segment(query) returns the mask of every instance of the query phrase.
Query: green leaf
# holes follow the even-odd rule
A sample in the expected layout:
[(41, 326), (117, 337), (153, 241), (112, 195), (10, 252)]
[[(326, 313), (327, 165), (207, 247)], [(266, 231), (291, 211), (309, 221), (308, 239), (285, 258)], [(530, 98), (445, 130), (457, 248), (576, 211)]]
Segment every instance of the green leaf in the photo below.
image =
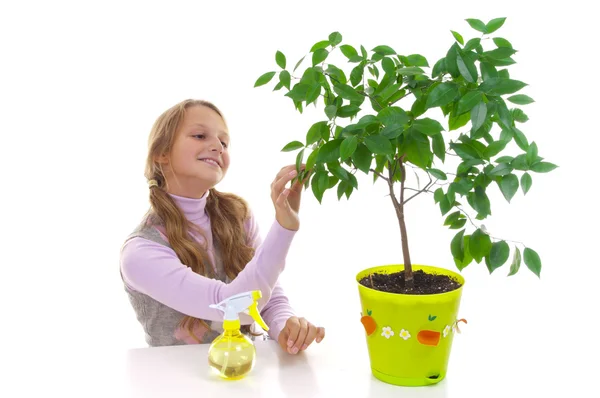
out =
[(474, 208), (480, 215), (485, 216), (491, 215), (491, 207), (489, 199), (486, 194), (483, 188), (479, 186), (476, 186), (474, 194), (474, 201), (473, 199)]
[(337, 112), (337, 116), (341, 118), (345, 118), (349, 117), (354, 116), (361, 110), (361, 108), (355, 105), (347, 105), (339, 108)]
[(461, 212), (459, 211), (455, 211), (446, 217), (446, 218), (443, 225), (445, 226), (449, 226), (453, 224), (458, 221), (460, 216), (461, 216)]
[(434, 193), (434, 199), (435, 203), (439, 203), (445, 196), (445, 195), (442, 188), (438, 188)]
[(497, 18), (490, 20), (486, 26), (486, 32), (483, 32), (490, 34), (494, 32), (500, 28), (504, 23), (506, 19), (506, 17), (502, 17), (504, 18)]
[(258, 87), (266, 84), (270, 82), (273, 77), (275, 76), (276, 72), (267, 72), (259, 77), (256, 81), (254, 87)]
[(448, 213), (451, 209), (452, 208), (452, 204), (449, 200), (447, 196), (445, 196), (441, 199), (440, 204), (440, 210), (442, 215), (444, 215)]
[[(457, 268), (461, 271), (473, 261), (473, 257), (471, 256), (469, 246), (470, 236), (466, 235), (465, 235), (462, 240), (463, 240), (462, 246), (463, 245), (464, 256), (462, 260), (458, 260), (455, 256), (454, 261)], [(466, 221), (467, 220), (462, 220), (464, 226), (464, 221)]]
[(437, 61), (433, 68), (432, 73), (432, 78), (436, 78), (440, 75), (446, 72), (446, 58), (441, 58), (441, 59)]
[(380, 132), (380, 136), (381, 135), (391, 140), (396, 138), (402, 134), (404, 130), (402, 126), (394, 124), (393, 124), (385, 126)]
[(496, 68), (491, 64), (487, 62), (481, 61), (480, 64), (481, 75), (484, 81), (500, 77), (499, 76), (499, 74)]
[(433, 136), (438, 134), (445, 129), (443, 127), (438, 121), (430, 118), (424, 118), (422, 119), (418, 119), (413, 122), (412, 127), (418, 131), (424, 134), (429, 136)]
[(515, 275), (518, 271), (520, 267), (521, 261), (521, 252), (519, 248), (515, 246), (515, 251), (513, 257), (513, 258), (508, 276), (510, 276)]
[(296, 170), (300, 170), (300, 167), (303, 161), (304, 157), (304, 153), (306, 148), (304, 148), (300, 151), (299, 151), (297, 155), (295, 165), (296, 163)]
[(446, 105), (454, 100), (459, 93), (458, 86), (454, 84), (450, 83), (441, 83), (432, 90), (427, 99), (426, 108), (441, 107)]
[(488, 174), (490, 177), (494, 177), (507, 175), (511, 173), (514, 169), (508, 164), (504, 163), (500, 163), (491, 170)]
[(514, 127), (512, 129), (514, 136), (515, 141), (519, 147), (520, 148), (525, 151), (527, 151), (529, 146), (529, 145), (528, 141), (526, 137), (518, 128)]
[(471, 114), (472, 130), (474, 131), (478, 130), (484, 123), (486, 119), (487, 115), (487, 107), (485, 103), (481, 102), (471, 110)]
[(427, 59), (423, 56), (419, 54), (413, 54), (406, 57), (406, 61), (407, 66), (425, 67), (429, 67), (429, 65)]
[(377, 118), (382, 124), (386, 126), (393, 125), (401, 126), (405, 124), (409, 121), (409, 117), (405, 111), (402, 108), (393, 106), (385, 108), (377, 114)]
[(283, 152), (288, 152), (296, 150), (304, 147), (304, 145), (302, 142), (296, 141), (292, 141), (284, 146), (281, 150)]
[[(466, 223), (466, 218), (462, 218), (453, 223), (449, 228), (450, 229), (459, 229), (464, 227)], [(470, 262), (472, 259), (468, 261)]]
[(333, 119), (336, 116), (338, 108), (334, 105), (329, 105), (325, 107), (325, 113), (329, 120)]
[(481, 44), (481, 39), (479, 38), (472, 38), (474, 39), (470, 39), (466, 44), (463, 49), (466, 53), (466, 51), (470, 51), (474, 49)]
[(530, 170), (539, 173), (547, 173), (557, 168), (558, 166), (552, 163), (543, 161), (533, 164), (530, 168)]
[(464, 58), (459, 54), (457, 57), (457, 66), (460, 73), (467, 82), (473, 83), (477, 81), (478, 76), (476, 67), (474, 61), (468, 58)]
[(301, 83), (298, 83), (287, 93), (284, 95), (294, 100), (295, 101), (303, 101), (306, 99), (308, 92), (311, 88), (312, 87), (307, 84)]
[(325, 171), (317, 171), (313, 176), (311, 181), (311, 185), (312, 191), (314, 195), (321, 204), (322, 202), (323, 195), (328, 183), (328, 173)]
[(472, 28), (482, 33), (487, 33), (487, 29), (486, 24), (482, 21), (478, 19), (466, 19), (466, 20)]
[(500, 47), (493, 50), (484, 52), (483, 55), (484, 56), (493, 60), (493, 61), (490, 62), (500, 61), (508, 58), (516, 53), (516, 52), (517, 51), (510, 47)]
[(521, 176), (521, 186), (524, 196), (530, 190), (532, 183), (532, 179), (531, 175), (526, 172)]
[(310, 51), (311, 52), (315, 52), (319, 50), (319, 49), (323, 49), (327, 48), (330, 44), (331, 43), (327, 40), (322, 40), (324, 41), (320, 41), (314, 44)]
[(341, 97), (348, 100), (353, 101), (361, 101), (365, 98), (360, 94), (353, 88), (352, 87), (345, 84), (339, 84), (334, 86), (334, 91)]
[(347, 44), (339, 47), (344, 56), (346, 56), (349, 60), (354, 58), (354, 57), (358, 56), (357, 50), (352, 46)]
[(363, 78), (364, 72), (364, 64), (362, 63), (353, 68), (350, 75), (351, 83), (353, 86), (357, 86)]
[(372, 153), (377, 154), (389, 155), (393, 155), (394, 151), (389, 139), (382, 136), (376, 135), (371, 136), (367, 136), (364, 141), (367, 147)]
[(317, 162), (326, 162), (324, 163), (334, 162), (338, 160), (340, 156), (340, 147), (343, 139), (334, 139), (324, 144), (320, 147), (319, 154), (317, 158)]
[(443, 136), (442, 134), (437, 134), (432, 137), (432, 148), (435, 155), (436, 156), (443, 162), (445, 161), (445, 152), (446, 148)]
[(479, 159), (479, 155), (475, 149), (465, 144), (459, 143), (450, 143), (450, 148), (454, 150), (458, 156), (459, 156), (463, 159), (467, 160), (472, 159)]
[(458, 69), (457, 62), (457, 57), (460, 52), (461, 54), (460, 46), (455, 42), (450, 48), (447, 53), (445, 59), (445, 66), (448, 72), (451, 76), (455, 78), (461, 75)]
[(340, 147), (340, 156), (341, 160), (344, 160), (353, 155), (358, 145), (358, 140), (357, 136), (350, 136), (343, 141)]
[(424, 70), (419, 67), (414, 66), (410, 67), (398, 68), (397, 71), (398, 74), (404, 76), (410, 76), (421, 75), (425, 74)]
[(512, 48), (512, 44), (507, 40), (503, 38), (497, 37), (493, 39), (493, 40), (497, 47), (505, 47)]
[(294, 72), (297, 69), (302, 62), (304, 60), (305, 56), (303, 57), (298, 61), (293, 70)]
[(433, 154), (431, 150), (431, 144), (427, 136), (411, 128), (404, 136), (404, 139), (400, 146), (399, 153), (406, 153), (406, 160), (423, 169), (430, 168), (433, 161)]
[(509, 174), (504, 176), (503, 176), (499, 184), (501, 191), (505, 198), (509, 203), (516, 193), (519, 187), (519, 181), (517, 176), (513, 174)]
[(320, 94), (320, 92), (322, 88), (320, 85), (316, 85), (309, 87), (306, 97), (306, 103), (309, 104), (317, 100)]
[(527, 85), (526, 83), (516, 80), (502, 78), (496, 77), (498, 78), (491, 78), (486, 80), (479, 86), (479, 90), (487, 94), (492, 95), (498, 95), (511, 94), (521, 89)]
[(471, 91), (464, 94), (461, 98), (458, 103), (458, 107), (456, 111), (456, 115), (460, 115), (471, 110), (476, 105), (482, 102), (483, 98), (483, 94), (478, 91)]
[(354, 164), (357, 168), (367, 174), (369, 173), (370, 168), (372, 161), (373, 156), (371, 151), (363, 144), (359, 143), (355, 151), (351, 157)]
[(327, 135), (329, 131), (328, 127), (327, 122), (323, 121), (319, 121), (321, 122), (314, 123), (309, 129), (306, 136), (306, 146), (309, 146), (315, 143), (321, 139), (324, 131)]
[(280, 69), (285, 69), (286, 67), (286, 58), (284, 54), (280, 51), (277, 51), (276, 54), (276, 63), (282, 68)]
[(478, 263), (480, 263), (482, 259), (490, 253), (492, 247), (492, 243), (490, 237), (486, 234), (479, 228), (471, 235), (469, 242), (469, 250), (474, 259)]
[(537, 252), (529, 248), (525, 248), (523, 254), (523, 258), (525, 263), (531, 272), (532, 271), (536, 276), (540, 277), (541, 269), (541, 261), (539, 256)]
[(450, 115), (449, 122), (449, 131), (453, 131), (458, 129), (466, 125), (470, 120), (470, 113), (468, 112), (464, 113), (457, 117), (453, 114)]
[(306, 164), (306, 170), (313, 170), (314, 167), (316, 163), (317, 155), (318, 157), (319, 148), (317, 148), (308, 156)]
[(457, 32), (451, 30), (451, 32), (456, 40), (462, 45), (464, 45), (464, 40), (462, 36)]
[(391, 55), (395, 55), (396, 53), (391, 47), (384, 45), (379, 45), (381, 46), (377, 46), (370, 51), (372, 51), (378, 54), (385, 55), (383, 56)]
[(334, 32), (329, 35), (329, 43), (333, 46), (337, 46), (342, 40), (342, 35), (338, 32)]
[(464, 242), (463, 237), (465, 232), (464, 228), (457, 233), (455, 235), (451, 241), (451, 253), (455, 259), (459, 261), (463, 261), (465, 254)]
[(503, 78), (509, 79), (510, 77), (509, 73), (507, 69), (503, 69), (498, 71), (498, 77)]
[(490, 263), (489, 261), (491, 267), (489, 269), (490, 274), (496, 269), (502, 266), (508, 259), (510, 252), (508, 244), (504, 241), (500, 241), (493, 243), (489, 255)]
[(328, 66), (325, 72), (330, 75), (330, 79), (331, 79), (334, 85), (343, 85), (347, 84), (347, 77), (346, 77), (344, 72), (340, 69), (334, 65), (330, 64), (328, 64)]
[(518, 95), (514, 95), (510, 97), (506, 98), (511, 102), (520, 105), (526, 105), (535, 102), (532, 98), (526, 95), (520, 94)]
[(327, 58), (329, 54), (328, 50), (322, 48), (317, 50), (313, 53), (312, 60), (312, 65), (314, 66), (322, 62)]
[(518, 108), (515, 108), (510, 110), (513, 120), (520, 123), (524, 123), (528, 121), (529, 120), (528, 116), (524, 113), (524, 111)]
[(447, 180), (447, 175), (439, 169), (432, 168), (428, 170), (427, 171), (436, 178), (440, 180)]
[(382, 59), (382, 67), (384, 71), (388, 74), (392, 75), (395, 73), (396, 67), (395, 63), (393, 62), (391, 58), (386, 58), (388, 57)]
[(290, 73), (286, 70), (282, 70), (279, 75), (280, 83), (289, 90), (290, 88), (291, 78)]
[[(484, 157), (488, 159), (495, 156), (501, 152), (503, 150), (504, 150), (507, 144), (505, 141), (495, 141), (488, 145), (488, 146), (484, 152)], [(497, 161), (499, 163), (503, 163), (498, 160)]]

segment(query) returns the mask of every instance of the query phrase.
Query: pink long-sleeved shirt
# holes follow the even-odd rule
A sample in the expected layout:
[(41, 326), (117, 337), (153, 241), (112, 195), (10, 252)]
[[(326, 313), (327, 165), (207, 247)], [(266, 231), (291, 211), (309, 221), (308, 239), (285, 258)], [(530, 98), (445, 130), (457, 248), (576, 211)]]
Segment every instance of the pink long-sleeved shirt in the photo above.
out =
[[(160, 325), (161, 312), (166, 313), (165, 306), (179, 313), (210, 321), (222, 322), (223, 313), (208, 306), (238, 293), (253, 290), (261, 290), (262, 298), (257, 305), (265, 322), (269, 327), (269, 336), (276, 340), (289, 317), (295, 315), (283, 290), (278, 282), (278, 278), (285, 266), (287, 254), (296, 231), (285, 230), (278, 222), (274, 221), (263, 242), (255, 219), (252, 213), (245, 225), (248, 244), (255, 248), (255, 255), (235, 279), (227, 283), (220, 280), (208, 278), (195, 273), (180, 261), (175, 252), (169, 247), (152, 240), (137, 236), (130, 239), (124, 244), (121, 253), (121, 274), (126, 287), (130, 292), (142, 296), (145, 300), (132, 300), (140, 321), (146, 328), (147, 340), (162, 342), (155, 345), (166, 344), (172, 336), (148, 336), (158, 327), (146, 327), (147, 324)], [(208, 215), (204, 212), (208, 193), (202, 199), (194, 199), (171, 195), (188, 220), (198, 226), (204, 232), (207, 242), (208, 254), (213, 264), (220, 258), (215, 250)], [(241, 324), (249, 324), (253, 321), (248, 315), (240, 314)], [(173, 335), (179, 340), (192, 342), (181, 337), (181, 331), (173, 330)], [(202, 243), (203, 237), (193, 233), (194, 238)], [(171, 313), (163, 318), (174, 318)], [(167, 237), (158, 232), (166, 242)]]

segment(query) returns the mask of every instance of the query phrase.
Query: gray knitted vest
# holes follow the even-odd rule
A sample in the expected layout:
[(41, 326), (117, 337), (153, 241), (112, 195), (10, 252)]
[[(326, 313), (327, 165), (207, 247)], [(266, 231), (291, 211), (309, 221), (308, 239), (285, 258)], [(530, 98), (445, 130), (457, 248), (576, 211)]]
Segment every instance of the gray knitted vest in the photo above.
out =
[[(144, 330), (146, 343), (150, 346), (181, 345), (199, 342), (190, 336), (188, 331), (179, 326), (185, 315), (165, 305), (145, 294), (132, 289), (124, 283), (124, 287), (137, 318)], [(127, 238), (125, 242), (136, 237), (143, 238), (171, 248), (170, 244), (165, 240), (161, 234), (154, 226), (152, 215), (147, 215), (138, 226)], [(211, 328), (207, 331), (204, 326), (199, 326), (200, 329), (195, 331), (196, 337), (203, 343), (210, 343), (223, 332), (223, 322), (203, 320)], [(226, 283), (230, 283), (230, 278), (226, 275), (218, 248), (218, 242), (214, 242), (215, 250), (214, 254), (216, 273), (215, 278)], [(250, 332), (250, 328), (242, 326), (242, 332), (253, 340), (269, 338), (267, 335), (255, 336)], [(258, 328), (254, 324), (253, 333)]]

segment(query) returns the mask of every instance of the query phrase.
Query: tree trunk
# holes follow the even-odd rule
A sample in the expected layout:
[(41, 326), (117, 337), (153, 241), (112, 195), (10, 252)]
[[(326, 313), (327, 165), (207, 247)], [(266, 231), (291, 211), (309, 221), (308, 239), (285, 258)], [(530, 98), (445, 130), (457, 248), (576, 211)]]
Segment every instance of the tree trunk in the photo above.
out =
[(388, 182), (390, 190), (390, 195), (395, 208), (399, 224), (401, 236), (401, 244), (403, 256), (404, 268), (404, 277), (407, 288), (413, 288), (414, 284), (413, 275), (412, 264), (411, 264), (406, 226), (404, 214), (404, 195), (405, 173), (405, 167), (402, 161), (402, 156), (397, 162), (401, 169), (401, 178), (400, 201), (397, 200), (393, 190), (393, 177), (394, 173), (391, 166), (389, 170), (390, 177)]

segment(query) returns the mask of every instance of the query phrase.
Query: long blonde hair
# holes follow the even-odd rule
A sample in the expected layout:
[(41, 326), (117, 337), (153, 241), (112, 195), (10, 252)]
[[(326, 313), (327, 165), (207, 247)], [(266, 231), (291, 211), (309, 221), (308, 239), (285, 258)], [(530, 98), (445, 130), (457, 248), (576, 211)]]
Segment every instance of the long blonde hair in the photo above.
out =
[[(220, 110), (213, 104), (207, 101), (189, 99), (176, 104), (159, 116), (152, 128), (148, 143), (148, 156), (146, 161), (145, 176), (148, 180), (156, 180), (157, 186), (150, 188), (150, 216), (165, 229), (169, 243), (182, 263), (189, 267), (194, 272), (204, 276), (213, 276), (206, 246), (202, 247), (189, 233), (192, 229), (202, 234), (198, 227), (188, 221), (181, 210), (167, 192), (165, 177), (161, 165), (157, 160), (160, 156), (169, 154), (175, 140), (177, 132), (188, 108), (195, 106), (203, 106), (213, 110), (225, 120)], [(249, 215), (248, 204), (240, 197), (234, 194), (220, 192), (212, 188), (207, 198), (206, 208), (210, 221), (214, 245), (220, 252), (226, 275), (233, 280), (254, 255), (254, 249), (247, 244), (244, 223)], [(186, 315), (180, 325), (186, 329), (193, 338), (200, 342), (199, 338), (193, 334), (193, 327), (199, 323), (209, 328), (203, 320)]]

